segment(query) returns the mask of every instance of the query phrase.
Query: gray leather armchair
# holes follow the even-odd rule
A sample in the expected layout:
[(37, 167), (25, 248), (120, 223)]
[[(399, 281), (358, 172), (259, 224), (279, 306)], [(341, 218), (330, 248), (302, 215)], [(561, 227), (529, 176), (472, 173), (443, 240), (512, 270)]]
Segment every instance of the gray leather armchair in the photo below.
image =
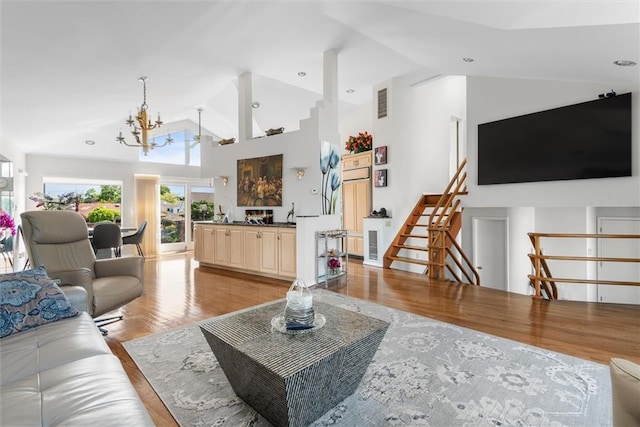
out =
[[(88, 312), (94, 318), (120, 307), (142, 295), (143, 289), (143, 271), (144, 257), (132, 257), (97, 260), (90, 242), (86, 222), (79, 213), (71, 211), (29, 211), (21, 214), (22, 226), (26, 250), (32, 266), (45, 265), (50, 278), (59, 279), (62, 285), (70, 285), (81, 286), (86, 290), (88, 301)], [(60, 287), (66, 293), (65, 286)]]

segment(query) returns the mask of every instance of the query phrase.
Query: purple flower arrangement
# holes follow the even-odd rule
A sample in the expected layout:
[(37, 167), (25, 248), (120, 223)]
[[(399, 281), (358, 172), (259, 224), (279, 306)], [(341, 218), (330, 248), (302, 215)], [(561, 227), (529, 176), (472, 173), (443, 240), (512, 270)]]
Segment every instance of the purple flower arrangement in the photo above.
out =
[(4, 211), (0, 210), (0, 229), (4, 230), (6, 229), (10, 230), (12, 236), (15, 236), (16, 232), (16, 228), (15, 223), (13, 219), (9, 214)]
[(341, 263), (339, 259), (337, 258), (333, 258), (333, 257), (328, 259), (328, 266), (332, 271), (336, 271), (337, 270), (341, 267)]

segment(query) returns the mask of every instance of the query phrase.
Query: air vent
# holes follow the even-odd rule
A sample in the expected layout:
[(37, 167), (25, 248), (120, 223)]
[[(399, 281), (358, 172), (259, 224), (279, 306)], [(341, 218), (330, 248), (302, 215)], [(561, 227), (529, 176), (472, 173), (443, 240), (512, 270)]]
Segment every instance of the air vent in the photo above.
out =
[(368, 232), (369, 242), (368, 246), (369, 256), (368, 258), (371, 260), (378, 260), (378, 241), (377, 243), (378, 231), (376, 230), (369, 230)]
[(385, 88), (378, 91), (378, 119), (382, 118), (387, 117), (387, 88)]

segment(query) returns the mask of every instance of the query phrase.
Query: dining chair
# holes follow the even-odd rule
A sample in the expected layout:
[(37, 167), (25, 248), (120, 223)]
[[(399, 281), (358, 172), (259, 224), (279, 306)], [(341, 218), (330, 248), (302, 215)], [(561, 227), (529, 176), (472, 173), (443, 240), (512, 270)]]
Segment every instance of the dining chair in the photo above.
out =
[(10, 266), (13, 267), (13, 235), (8, 236), (4, 237), (0, 240), (0, 252), (4, 261), (9, 263)]
[(123, 236), (122, 241), (122, 246), (126, 245), (135, 244), (137, 248), (138, 254), (144, 258), (144, 254), (141, 245), (144, 235), (145, 230), (147, 226), (147, 222), (145, 219), (140, 225), (136, 232), (130, 235)]
[[(21, 224), (20, 223), (17, 227), (19, 238), (20, 239), (16, 240), (17, 244), (19, 244), (20, 241), (24, 242), (24, 236), (23, 229)], [(28, 256), (26, 256), (26, 259), (23, 266), (23, 270), (27, 270), (31, 267), (30, 262), (30, 260)], [(20, 249), (18, 245), (18, 248), (17, 252), (20, 253)]]
[(96, 224), (93, 229), (92, 240), (92, 245), (97, 258), (101, 258), (100, 251), (106, 252), (108, 250), (109, 257), (110, 259), (112, 254), (116, 257), (121, 257), (121, 248), (123, 244), (123, 241), (120, 227), (117, 224), (109, 222), (101, 222)]

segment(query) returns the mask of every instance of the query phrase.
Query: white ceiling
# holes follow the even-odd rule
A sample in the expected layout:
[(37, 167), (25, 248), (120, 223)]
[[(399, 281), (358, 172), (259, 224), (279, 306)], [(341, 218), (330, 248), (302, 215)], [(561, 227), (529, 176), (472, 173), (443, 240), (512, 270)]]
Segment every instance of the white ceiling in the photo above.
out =
[[(166, 124), (162, 129), (174, 131), (190, 122), (197, 129), (197, 107), (203, 107), (202, 126), (222, 138), (237, 137), (237, 77), (247, 71), (253, 74), (253, 98), (262, 104), (254, 113), (254, 133), (257, 137), (270, 128), (298, 129), (298, 120), (308, 117), (309, 111), (322, 96), (322, 59), (324, 50), (338, 49), (340, 112), (345, 115), (371, 98), (372, 86), (395, 76), (408, 75), (418, 81), (437, 75), (455, 74), (608, 83), (614, 91), (640, 85), (640, 67), (614, 67), (612, 61), (625, 58), (640, 63), (640, 1), (629, 1), (395, 1), (253, 1), (16, 1), (0, 0), (2, 97), (0, 147), (8, 141), (28, 153), (134, 160), (138, 151), (118, 145), (114, 138), (119, 131), (128, 132), (123, 120), (143, 102), (139, 76), (149, 76), (146, 99), (153, 118), (159, 110)], [(473, 63), (462, 62), (463, 56), (476, 59)], [(83, 143), (88, 139), (97, 141), (93, 147)], [(298, 71), (306, 71), (306, 78), (298, 77)]]

